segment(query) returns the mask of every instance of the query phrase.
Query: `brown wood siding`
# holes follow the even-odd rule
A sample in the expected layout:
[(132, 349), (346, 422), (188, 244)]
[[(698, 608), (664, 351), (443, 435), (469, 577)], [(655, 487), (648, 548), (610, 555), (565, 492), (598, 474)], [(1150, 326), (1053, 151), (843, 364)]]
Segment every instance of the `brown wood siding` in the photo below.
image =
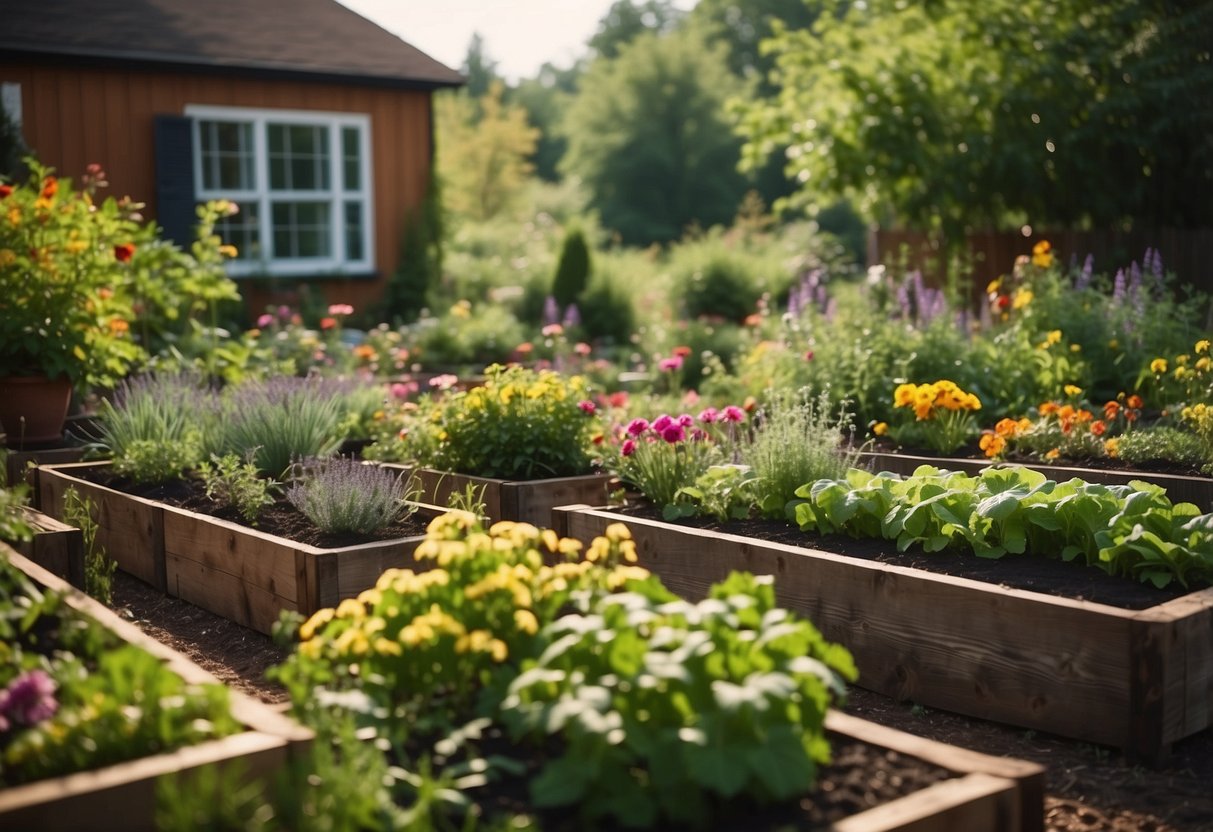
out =
[[(384, 283), (398, 265), (400, 231), (411, 209), (423, 198), (430, 168), (429, 92), (266, 80), (245, 80), (240, 77), (0, 63), (0, 81), (18, 83), (21, 88), (25, 140), (40, 160), (63, 175), (78, 178), (90, 163), (99, 162), (108, 173), (110, 196), (129, 196), (148, 205), (147, 217), (155, 218), (153, 118), (162, 114), (183, 115), (186, 105), (201, 105), (364, 113), (371, 119), (375, 265), (378, 281), (321, 279), (299, 282), (321, 292), (327, 303), (350, 303), (357, 310), (369, 309), (381, 296)], [(267, 303), (292, 300), (295, 294), (241, 283), (248, 308), (255, 317)]]

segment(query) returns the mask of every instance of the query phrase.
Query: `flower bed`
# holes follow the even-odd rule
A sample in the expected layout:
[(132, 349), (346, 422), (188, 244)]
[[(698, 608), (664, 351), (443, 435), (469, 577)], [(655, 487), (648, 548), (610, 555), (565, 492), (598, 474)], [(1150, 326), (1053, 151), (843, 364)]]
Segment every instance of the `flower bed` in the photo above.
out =
[[(282, 610), (296, 610), (305, 616), (369, 588), (384, 569), (406, 563), (421, 535), (331, 548), (295, 542), (232, 522), (125, 493), (90, 481), (88, 476), (107, 470), (109, 463), (82, 463), (41, 468), (39, 480), (45, 506), (61, 512), (66, 489), (74, 487), (95, 502), (98, 526), (97, 539), (120, 567), (167, 593), (262, 632), (269, 632)], [(420, 505), (419, 512), (428, 519), (442, 510)]]
[(736, 568), (776, 576), (781, 604), (812, 619), (828, 638), (845, 644), (855, 658), (861, 686), (899, 699), (1113, 746), (1150, 761), (1162, 757), (1172, 743), (1213, 725), (1213, 589), (1204, 589), (1143, 610), (1131, 610), (1001, 586), (716, 531), (706, 531), (579, 505), (556, 509), (558, 532), (588, 541), (612, 523), (625, 522), (634, 537), (641, 562), (681, 596), (699, 597), (710, 584)]
[[(218, 687), (217, 681), (184, 657), (148, 637), (104, 607), (68, 587), (65, 583), (0, 543), (0, 557), (46, 590), (61, 594), (61, 604), (44, 612), (93, 621), (105, 645), (109, 639), (153, 657), (153, 662), (169, 670), (175, 686), (184, 681), (186, 690), (205, 690), (199, 686), (210, 685), (216, 700), (227, 699), (234, 730), (226, 735), (154, 754), (130, 759), (129, 746), (117, 753), (128, 760), (27, 782), (0, 789), (0, 825), (5, 829), (78, 830), (88, 817), (107, 828), (154, 829), (157, 781), (215, 764), (224, 765), (237, 760), (250, 777), (265, 775), (283, 766), (311, 740), (311, 733), (260, 703)], [(69, 707), (71, 692), (43, 684), (42, 693), (54, 689), (52, 695)], [(140, 709), (121, 707), (125, 720)], [(59, 708), (58, 702), (43, 709), (42, 716)], [(19, 773), (19, 768), (7, 768), (6, 777)], [(109, 704), (95, 706), (109, 713)], [(46, 756), (38, 754), (39, 763), (46, 763)], [(84, 751), (76, 748), (73, 758)], [(115, 653), (113, 645), (104, 652)], [(168, 714), (161, 718), (161, 730)], [(100, 734), (91, 735), (98, 742)]]

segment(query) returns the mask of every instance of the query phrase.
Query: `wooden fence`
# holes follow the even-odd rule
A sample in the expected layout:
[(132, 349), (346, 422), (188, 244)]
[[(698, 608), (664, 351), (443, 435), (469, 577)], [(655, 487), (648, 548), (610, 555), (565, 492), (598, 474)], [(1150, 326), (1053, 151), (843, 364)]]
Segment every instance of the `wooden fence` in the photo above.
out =
[[(1031, 255), (1034, 244), (1048, 239), (1061, 263), (1082, 265), (1088, 254), (1094, 256), (1094, 273), (1111, 275), (1135, 261), (1141, 264), (1147, 247), (1161, 252), (1164, 269), (1175, 274), (1180, 282), (1207, 294), (1213, 294), (1213, 229), (1166, 229), (1153, 231), (1040, 231), (1027, 236), (1016, 232), (973, 232), (966, 237), (974, 299), (979, 298), (990, 281), (1010, 272), (1017, 255)], [(937, 284), (942, 277), (943, 251), (939, 241), (930, 239), (925, 232), (877, 229), (868, 234), (867, 265), (900, 263), (903, 257), (908, 268), (920, 268), (929, 282)]]

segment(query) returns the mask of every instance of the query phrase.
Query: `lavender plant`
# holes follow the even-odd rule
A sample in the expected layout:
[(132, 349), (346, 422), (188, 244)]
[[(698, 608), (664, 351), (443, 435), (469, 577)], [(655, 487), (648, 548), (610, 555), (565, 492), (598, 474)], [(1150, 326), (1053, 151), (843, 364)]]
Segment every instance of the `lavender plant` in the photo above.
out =
[(103, 399), (99, 408), (99, 433), (90, 448), (112, 456), (114, 471), (140, 482), (162, 482), (174, 479), (203, 459), (202, 440), (207, 431), (208, 415), (214, 410), (207, 405), (212, 396), (195, 378), (178, 374), (158, 374), (129, 379), (120, 385), (112, 399)]
[(408, 502), (419, 491), (402, 477), (380, 467), (365, 464), (351, 458), (337, 457), (330, 459), (311, 459), (298, 464), (295, 469), (295, 482), (286, 492), (287, 499), (314, 524), (323, 531), (331, 533), (348, 532), (367, 535), (372, 534), (408, 516), (417, 509)]

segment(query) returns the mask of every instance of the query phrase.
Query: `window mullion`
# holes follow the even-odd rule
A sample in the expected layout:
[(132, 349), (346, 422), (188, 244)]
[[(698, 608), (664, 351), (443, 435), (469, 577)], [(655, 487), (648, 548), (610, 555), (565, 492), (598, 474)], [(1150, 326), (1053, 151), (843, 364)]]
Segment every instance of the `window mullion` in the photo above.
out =
[(269, 185), (268, 139), (267, 135), (268, 125), (265, 118), (254, 118), (254, 173), (255, 187), (258, 195), (259, 211), (258, 231), (263, 259), (266, 263), (272, 263), (276, 257), (273, 247), (272, 210)]

